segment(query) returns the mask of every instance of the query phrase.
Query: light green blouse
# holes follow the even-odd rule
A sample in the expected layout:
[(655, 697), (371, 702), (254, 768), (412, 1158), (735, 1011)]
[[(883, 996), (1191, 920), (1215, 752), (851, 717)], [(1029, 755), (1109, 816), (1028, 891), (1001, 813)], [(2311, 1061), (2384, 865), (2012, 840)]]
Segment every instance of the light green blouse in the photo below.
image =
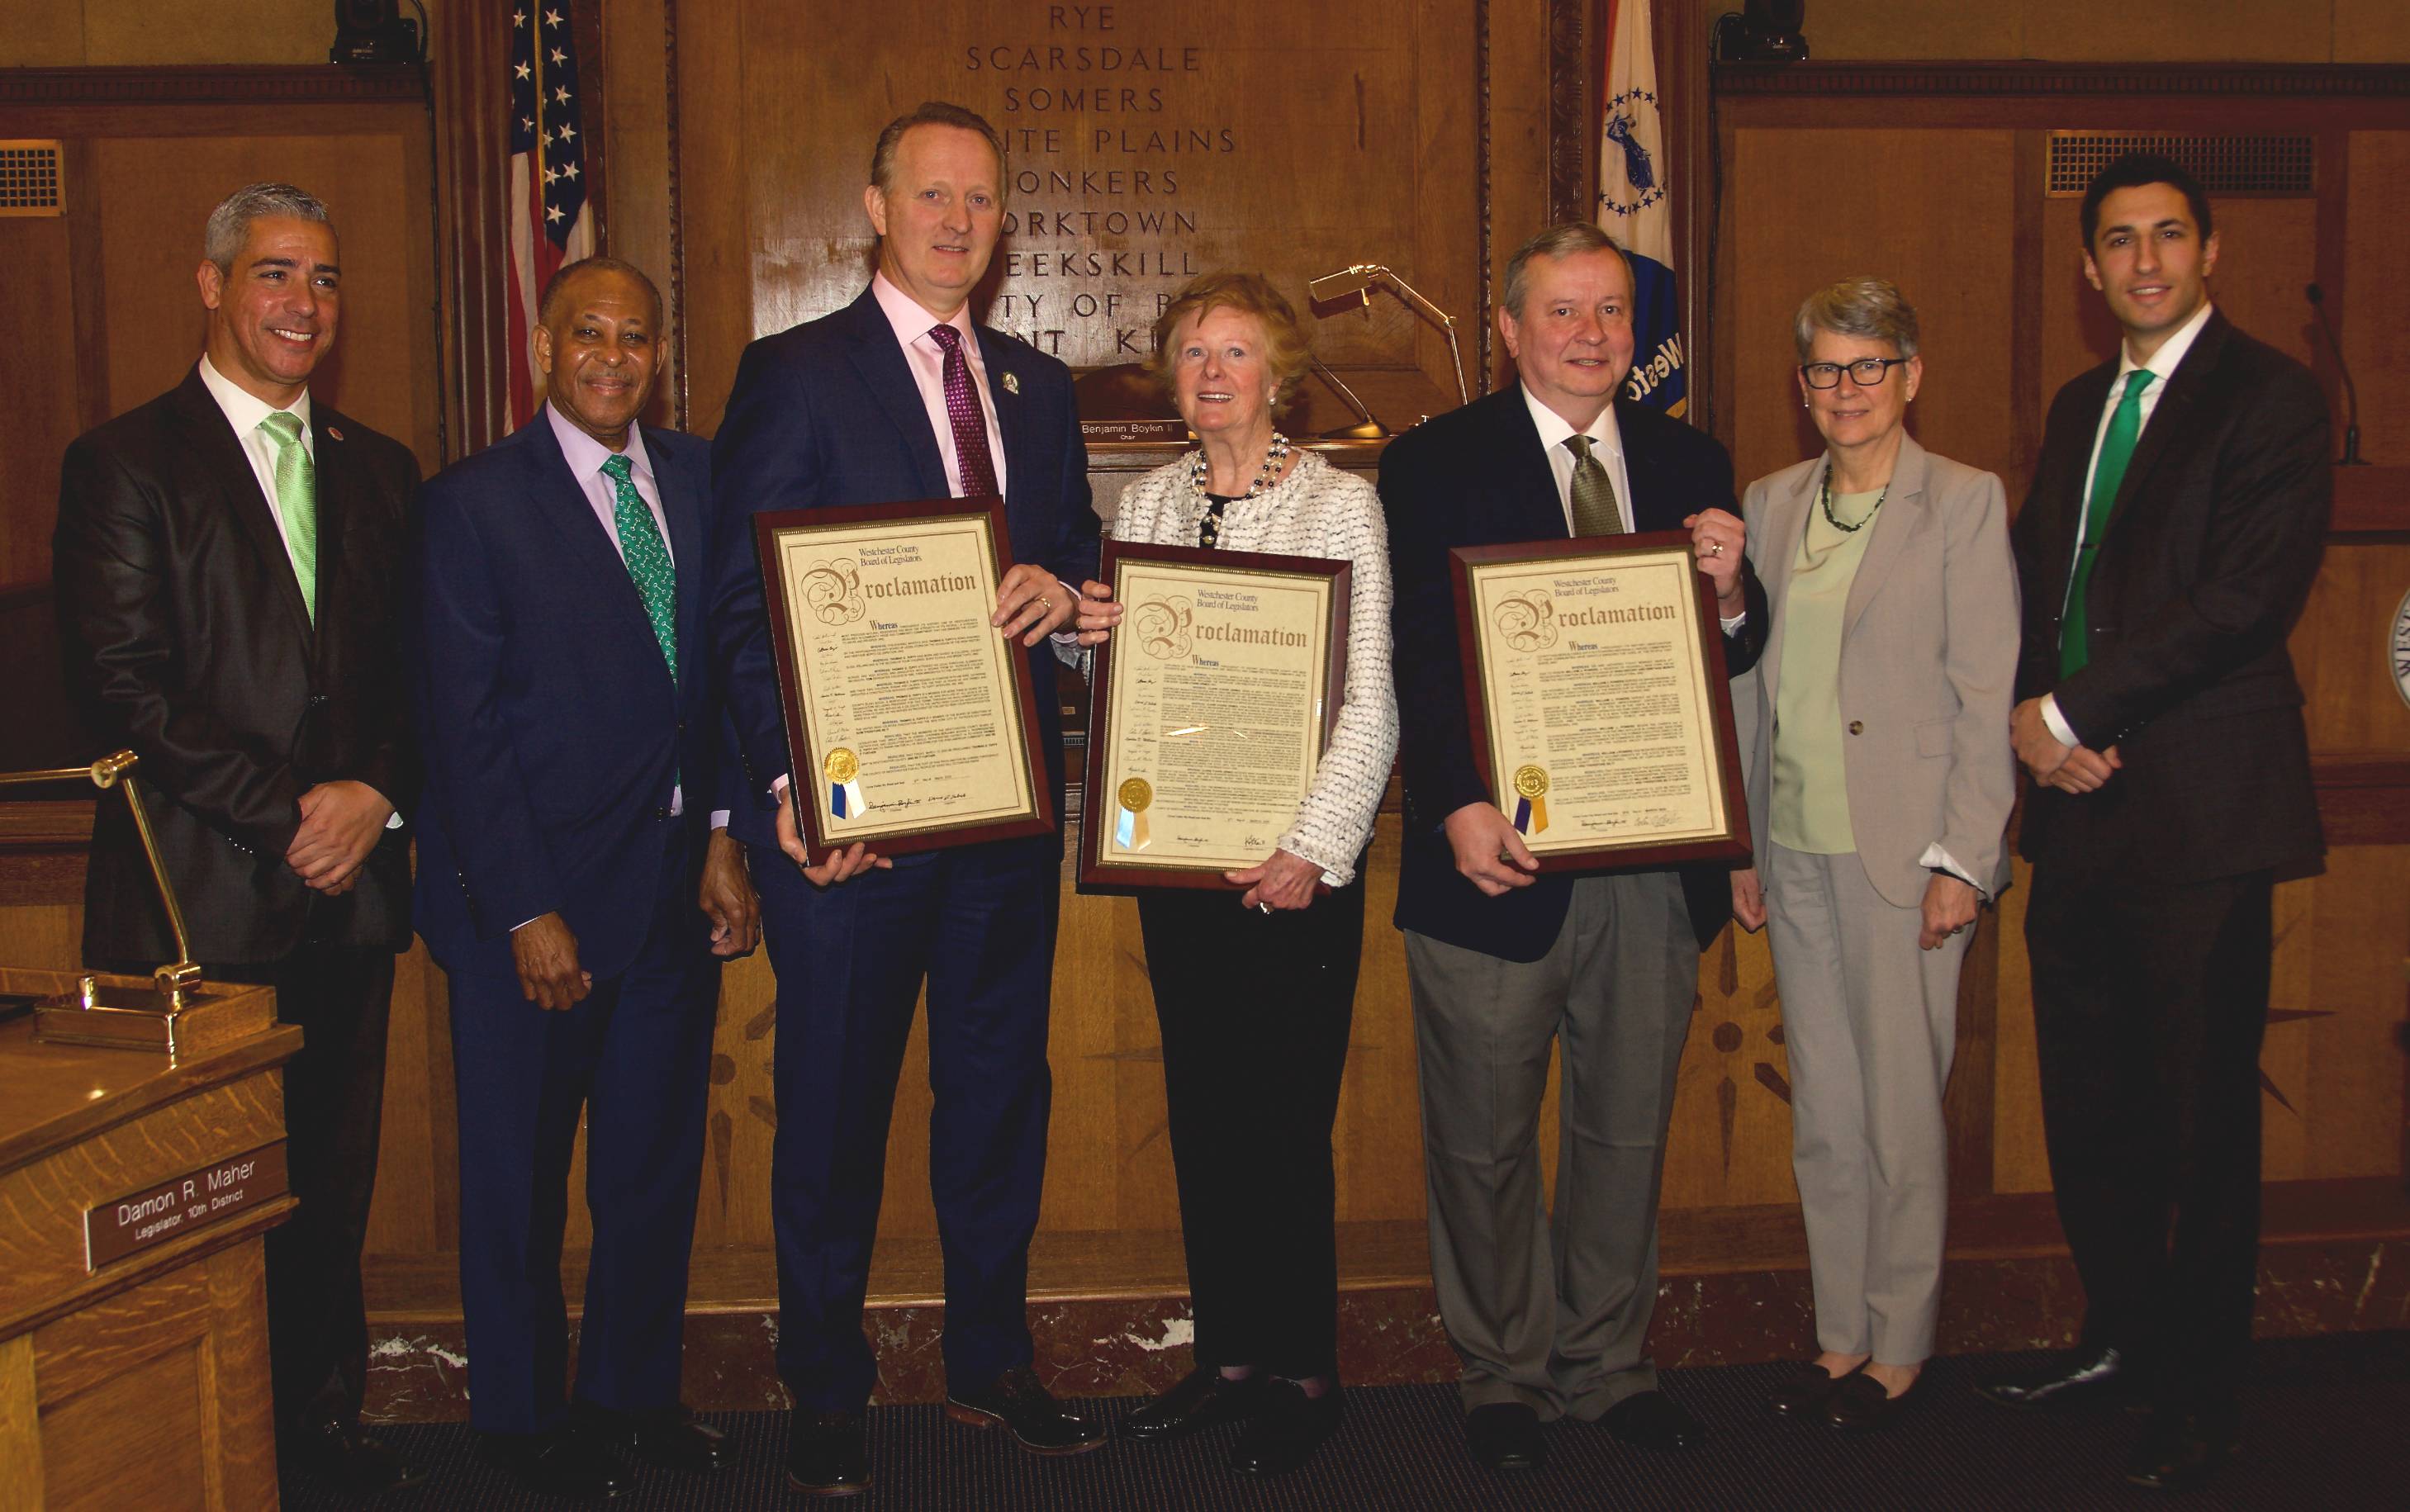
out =
[(1771, 839), (1792, 851), (1834, 855), (1855, 851), (1844, 777), (1844, 741), (1837, 688), (1844, 610), (1871, 531), (1871, 516), (1881, 492), (1834, 495), (1833, 514), (1843, 522), (1867, 521), (1866, 528), (1844, 531), (1828, 521), (1820, 503), (1810, 507), (1795, 558), (1784, 604), (1783, 645), (1777, 680), (1771, 761)]

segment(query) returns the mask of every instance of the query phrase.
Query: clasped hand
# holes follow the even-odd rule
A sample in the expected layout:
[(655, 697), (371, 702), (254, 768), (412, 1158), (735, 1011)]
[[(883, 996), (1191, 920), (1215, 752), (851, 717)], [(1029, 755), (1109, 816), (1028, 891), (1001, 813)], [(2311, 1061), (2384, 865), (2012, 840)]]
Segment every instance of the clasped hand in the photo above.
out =
[(2098, 791), (2123, 766), (2115, 746), (2098, 752), (2080, 745), (2069, 747), (2056, 739), (2042, 714), (2042, 698), (2036, 697), (2020, 702), (2011, 712), (2011, 733), (2013, 752), (2036, 783), (2074, 795)]
[(312, 889), (331, 896), (348, 892), (356, 882), (360, 867), (382, 836), (395, 808), (382, 794), (364, 782), (338, 779), (310, 787), (298, 799), (300, 824), (284, 855), (284, 864)]

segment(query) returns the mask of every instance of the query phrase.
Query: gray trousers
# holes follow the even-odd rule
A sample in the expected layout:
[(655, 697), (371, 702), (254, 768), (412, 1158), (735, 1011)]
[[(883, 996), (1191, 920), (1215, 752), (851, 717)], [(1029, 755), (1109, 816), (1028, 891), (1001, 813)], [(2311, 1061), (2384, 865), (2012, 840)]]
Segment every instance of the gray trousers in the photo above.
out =
[[(1566, 1414), (1592, 1421), (1626, 1397), (1656, 1387), (1645, 1340), (1657, 1288), (1657, 1205), (1676, 1077), (1695, 996), (1699, 955), (1677, 875), (1656, 872), (1578, 880), (1561, 935), (1541, 961), (1516, 963), (1405, 933), (1416, 1034), (1433, 1276), (1443, 1320), (1462, 1365), (1460, 1389), (1466, 1408), (1519, 1401), (1548, 1420)], [(1553, 1040), (1561, 1051), (1560, 1149), (1553, 1222), (1545, 1199), (1536, 1134)]]
[(1794, 1171), (1803, 1205), (1820, 1348), (1899, 1365), (1921, 1363), (1933, 1350), (1947, 1209), (1947, 1135), (1941, 1101), (1954, 1051), (1957, 979), (1969, 935), (1961, 934), (1932, 952), (1920, 950), (1921, 909), (1897, 908), (1874, 892), (1857, 854), (1811, 855), (1770, 844), (1763, 882), (1793, 1090)]

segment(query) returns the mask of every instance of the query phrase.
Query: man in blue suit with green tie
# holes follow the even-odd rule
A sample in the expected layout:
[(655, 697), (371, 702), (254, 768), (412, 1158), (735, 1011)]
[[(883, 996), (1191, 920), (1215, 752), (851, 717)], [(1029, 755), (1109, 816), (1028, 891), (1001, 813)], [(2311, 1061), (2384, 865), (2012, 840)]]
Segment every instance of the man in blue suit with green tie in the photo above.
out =
[[(742, 855), (716, 802), (719, 717), (702, 640), (709, 454), (701, 440), (636, 424), (654, 379), (662, 307), (653, 284), (630, 264), (597, 257), (564, 267), (544, 290), (533, 348), (549, 397), (534, 422), (435, 478), (426, 488), (419, 706), (428, 773), (417, 880), (419, 929), (448, 975), (460, 1135), (461, 1264), (472, 1421), (486, 1454), (532, 1490), (586, 1500), (615, 1493), (622, 1473), (612, 1447), (676, 1470), (718, 1469), (721, 1438), (678, 1404), (686, 1271), (698, 1198), (719, 960), (752, 949), (757, 914)], [(594, 1238), (573, 1400), (565, 1402), (566, 1312), (559, 1278), (569, 1163), (588, 1107), (587, 1188)]]

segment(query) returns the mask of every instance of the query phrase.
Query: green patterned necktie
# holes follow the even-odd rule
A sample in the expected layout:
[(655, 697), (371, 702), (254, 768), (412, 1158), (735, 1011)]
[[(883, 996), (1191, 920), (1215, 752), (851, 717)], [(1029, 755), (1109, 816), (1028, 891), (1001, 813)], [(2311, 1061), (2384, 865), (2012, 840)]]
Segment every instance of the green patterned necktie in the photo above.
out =
[(1575, 458), (1571, 479), (1570, 499), (1575, 536), (1599, 536), (1623, 533), (1621, 515), (1612, 479), (1602, 460), (1591, 451), (1592, 438), (1576, 432), (1563, 443), (1573, 453)]
[(275, 504), (284, 528), (287, 547), (307, 613), (314, 626), (315, 610), (317, 521), (314, 493), (314, 466), (307, 447), (301, 443), (303, 422), (289, 411), (271, 411), (258, 425), (277, 448), (273, 468)]
[(2060, 676), (2069, 676), (2088, 665), (2088, 585), (2109, 517), (2140, 436), (2141, 398), (2156, 375), (2145, 368), (2130, 373), (2100, 446), (2084, 520), (2084, 533), (2072, 572), (2063, 620), (2060, 647)]
[(678, 663), (675, 613), (675, 582), (674, 567), (651, 512), (631, 481), (632, 462), (625, 455), (615, 455), (605, 461), (602, 470), (614, 481), (616, 494), (614, 523), (626, 567), (635, 583), (674, 680), (677, 677)]

